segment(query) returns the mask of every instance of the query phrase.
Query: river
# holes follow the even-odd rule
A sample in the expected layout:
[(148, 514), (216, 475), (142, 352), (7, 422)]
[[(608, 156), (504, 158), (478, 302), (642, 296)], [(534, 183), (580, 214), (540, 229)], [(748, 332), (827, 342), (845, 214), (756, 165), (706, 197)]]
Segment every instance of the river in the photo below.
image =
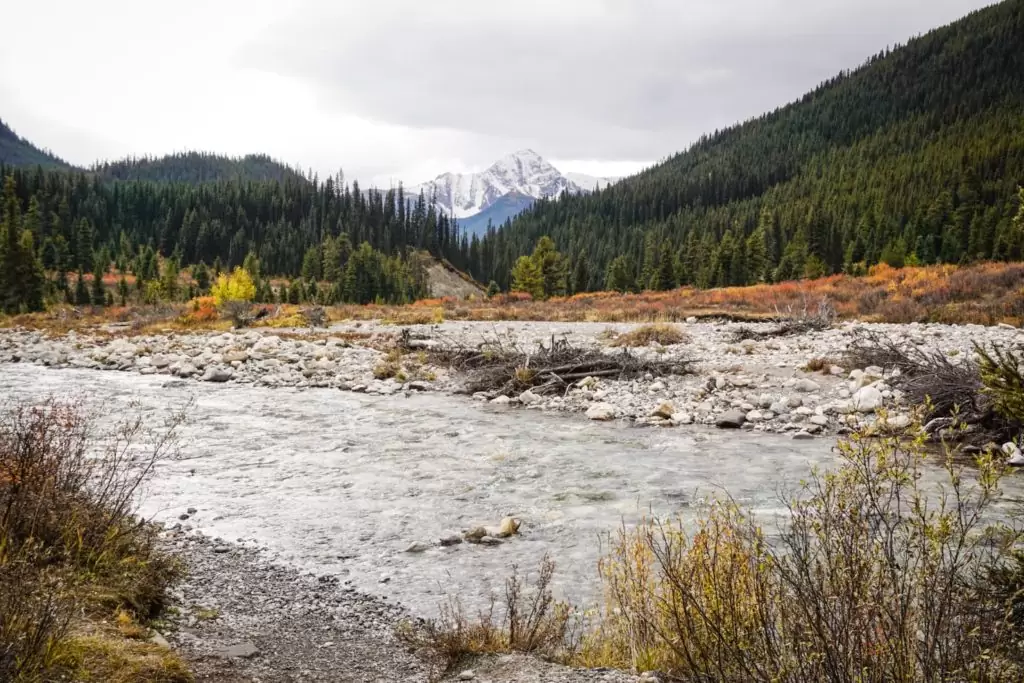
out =
[[(397, 600), (418, 614), (432, 615), (446, 596), (459, 595), (470, 606), (482, 605), (489, 594), (500, 591), (513, 563), (532, 571), (546, 552), (557, 562), (556, 589), (559, 596), (586, 603), (596, 597), (596, 566), (604, 538), (622, 524), (635, 524), (644, 514), (692, 516), (703, 498), (725, 491), (764, 520), (779, 512), (780, 492), (794, 486), (815, 464), (828, 465), (834, 458), (830, 439), (799, 441), (783, 436), (695, 428), (679, 429), (635, 428), (623, 423), (596, 423), (577, 417), (489, 406), (464, 398), (431, 393), (382, 397), (331, 390), (300, 390), (189, 382), (132, 373), (48, 369), (32, 365), (0, 365), (0, 397), (36, 400), (51, 396), (71, 399), (100, 414), (101, 423), (140, 413), (155, 428), (176, 408), (191, 402), (188, 419), (181, 432), (179, 457), (160, 463), (145, 491), (141, 512), (153, 519), (173, 524), (190, 506), (199, 510), (186, 523), (208, 535), (263, 544), (280, 560), (314, 572), (336, 574), (360, 590)], [(495, 523), (508, 514), (523, 519), (522, 534), (495, 548), (468, 544), (416, 553), (403, 552), (413, 541), (430, 542), (472, 526)], [(1022, 488), (1017, 478), (1003, 506), (1018, 503)]]

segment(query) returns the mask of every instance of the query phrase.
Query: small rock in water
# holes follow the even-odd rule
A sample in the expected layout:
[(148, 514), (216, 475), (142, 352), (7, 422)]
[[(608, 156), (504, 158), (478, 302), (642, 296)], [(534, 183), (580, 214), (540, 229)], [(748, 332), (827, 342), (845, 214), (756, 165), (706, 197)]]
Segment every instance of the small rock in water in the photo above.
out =
[(606, 421), (615, 418), (615, 407), (610, 404), (602, 402), (591, 404), (586, 413), (586, 417), (592, 420)]
[(530, 405), (542, 401), (542, 398), (528, 389), (520, 394), (518, 398), (520, 402), (524, 405)]
[(675, 411), (674, 406), (669, 402), (664, 402), (651, 413), (651, 417), (655, 417), (663, 419), (671, 419)]
[(508, 405), (511, 400), (508, 396), (501, 395), (494, 398), (489, 401), (491, 404), (500, 405)]
[(462, 537), (457, 535), (453, 535), (447, 537), (441, 538), (439, 542), (442, 547), (448, 547), (461, 544), (463, 541)]
[(795, 440), (806, 440), (813, 439), (814, 435), (806, 431), (800, 431), (793, 434), (792, 438)]
[(479, 539), (479, 544), (484, 545), (499, 545), (503, 543), (501, 539), (491, 536), (484, 536)]
[(715, 423), (718, 428), (740, 428), (746, 420), (746, 417), (744, 413), (738, 410), (732, 410), (724, 412), (717, 418)]
[(430, 549), (431, 545), (427, 543), (416, 541), (418, 542), (414, 542), (406, 548), (404, 552), (409, 553), (420, 553)]
[(202, 381), (221, 383), (229, 381), (233, 376), (233, 371), (228, 368), (221, 368), (210, 366), (205, 372), (201, 378)]

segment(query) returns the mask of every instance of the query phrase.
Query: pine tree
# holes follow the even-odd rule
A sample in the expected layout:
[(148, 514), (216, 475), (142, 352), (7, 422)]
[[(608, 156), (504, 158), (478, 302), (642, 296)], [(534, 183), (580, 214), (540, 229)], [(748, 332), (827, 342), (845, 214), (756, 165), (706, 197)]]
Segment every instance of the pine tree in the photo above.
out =
[(83, 269), (78, 268), (75, 289), (74, 303), (77, 305), (89, 305), (91, 302), (91, 298), (88, 287), (86, 284)]
[(572, 287), (573, 293), (581, 293), (589, 290), (589, 281), (590, 277), (589, 268), (589, 264), (586, 253), (581, 251), (578, 256), (575, 263), (573, 273), (573, 285)]
[(204, 262), (200, 261), (193, 269), (193, 278), (195, 279), (197, 291), (200, 295), (204, 295), (209, 291), (211, 283), (210, 275), (209, 271)]
[(515, 291), (529, 293), (533, 299), (544, 299), (544, 277), (537, 261), (527, 256), (521, 256), (516, 262), (511, 272), (512, 283), (511, 288)]
[(564, 257), (556, 249), (554, 241), (549, 236), (542, 236), (538, 241), (531, 258), (540, 274), (542, 281), (542, 298), (565, 295), (567, 270)]
[(93, 269), (92, 278), (92, 284), (90, 298), (93, 305), (103, 307), (106, 302), (105, 289), (103, 283), (103, 272), (104, 270), (99, 258), (97, 258)]
[(677, 285), (674, 263), (674, 258), (669, 240), (663, 240), (658, 250), (657, 257), (657, 265), (650, 285), (652, 290), (663, 291), (674, 289)]
[(613, 291), (623, 292), (633, 291), (636, 285), (633, 273), (633, 267), (632, 263), (628, 257), (624, 255), (619, 255), (609, 263), (606, 279), (605, 289)]
[(121, 306), (126, 306), (128, 301), (129, 291), (129, 287), (125, 276), (122, 274), (118, 282), (118, 288), (119, 302)]

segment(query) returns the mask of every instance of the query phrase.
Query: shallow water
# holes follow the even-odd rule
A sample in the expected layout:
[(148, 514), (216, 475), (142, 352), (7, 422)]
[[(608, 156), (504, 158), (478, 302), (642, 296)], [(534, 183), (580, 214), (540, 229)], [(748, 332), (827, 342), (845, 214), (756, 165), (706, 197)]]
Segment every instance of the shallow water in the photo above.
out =
[[(723, 490), (767, 520), (778, 510), (779, 493), (808, 474), (811, 464), (832, 462), (831, 440), (795, 441), (782, 436), (718, 430), (633, 428), (621, 423), (594, 423), (578, 417), (493, 407), (463, 398), (433, 394), (381, 397), (330, 390), (269, 389), (230, 384), (214, 385), (130, 373), (47, 369), (38, 366), (0, 365), (0, 397), (68, 396), (102, 412), (105, 420), (140, 412), (155, 426), (175, 408), (194, 400), (180, 440), (180, 457), (160, 464), (142, 502), (145, 515), (171, 524), (191, 506), (199, 510), (188, 523), (207, 534), (230, 540), (251, 539), (268, 546), (281, 559), (317, 573), (338, 573), (362, 590), (396, 599), (418, 613), (433, 614), (445, 595), (458, 594), (471, 605), (481, 605), (488, 594), (501, 590), (512, 563), (532, 571), (546, 552), (556, 561), (558, 594), (580, 602), (594, 599), (602, 537), (623, 523), (632, 524), (645, 514), (691, 516), (696, 502)], [(414, 541), (430, 542), (472, 526), (495, 523), (506, 514), (523, 519), (522, 535), (496, 547), (464, 545), (412, 554), (403, 551)], [(1020, 479), (1005, 488), (1020, 494)]]

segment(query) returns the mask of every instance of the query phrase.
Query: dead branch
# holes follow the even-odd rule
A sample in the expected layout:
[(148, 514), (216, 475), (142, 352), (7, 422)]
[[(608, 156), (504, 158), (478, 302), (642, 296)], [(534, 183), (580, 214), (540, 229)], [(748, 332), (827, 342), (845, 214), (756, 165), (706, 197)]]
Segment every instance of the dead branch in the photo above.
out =
[(449, 367), (466, 375), (466, 388), (470, 393), (487, 392), (512, 396), (529, 389), (538, 394), (545, 395), (566, 391), (572, 383), (589, 376), (616, 379), (631, 379), (649, 374), (656, 376), (688, 374), (694, 361), (689, 359), (652, 359), (631, 352), (628, 348), (612, 353), (601, 350), (574, 347), (565, 338), (557, 339), (553, 335), (548, 344), (538, 344), (536, 349), (525, 351), (514, 342), (504, 342), (499, 338), (489, 339), (472, 348), (462, 345), (440, 345), (426, 350), (432, 363)]

